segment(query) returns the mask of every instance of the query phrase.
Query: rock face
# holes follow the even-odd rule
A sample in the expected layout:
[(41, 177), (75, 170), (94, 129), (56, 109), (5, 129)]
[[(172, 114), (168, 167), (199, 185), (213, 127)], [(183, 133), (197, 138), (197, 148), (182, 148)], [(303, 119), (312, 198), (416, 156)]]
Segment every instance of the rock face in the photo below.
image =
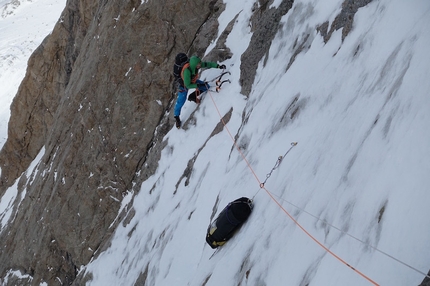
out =
[[(32, 276), (27, 280), (17, 281), (7, 280), (9, 284), (31, 283), (37, 285), (43, 280), (50, 285), (70, 284), (74, 281), (79, 267), (86, 264), (114, 230), (123, 196), (133, 190), (133, 182), (143, 181), (157, 166), (157, 156), (148, 156), (148, 151), (156, 139), (173, 126), (166, 113), (176, 98), (171, 88), (171, 68), (174, 57), (179, 51), (201, 52), (217, 32), (217, 18), (223, 7), (222, 1), (191, 1), (185, 6), (179, 1), (150, 1), (144, 4), (140, 1), (110, 1), (70, 0), (53, 32), (31, 57), (26, 75), (12, 104), (8, 139), (0, 153), (1, 175), (0, 196), (18, 180), (18, 195), (11, 220), (1, 233), (0, 277), (4, 278), (11, 269)], [(31, 175), (25, 171), (41, 150), (45, 152), (40, 164)]]
[(328, 32), (329, 23), (327, 22), (323, 23), (318, 29), (323, 37), (326, 44), (335, 30), (342, 29), (342, 41), (344, 40), (351, 30), (352, 28), (354, 16), (357, 12), (359, 8), (363, 7), (373, 1), (371, 0), (345, 0), (342, 4), (342, 8), (341, 12), (337, 15), (332, 24)]
[(294, 2), (293, 0), (283, 0), (277, 9), (273, 7), (269, 8), (272, 1), (264, 0), (259, 2), (259, 7), (255, 8), (252, 21), (253, 33), (250, 45), (241, 57), (241, 74), (240, 81), (242, 88), (241, 93), (248, 96), (250, 94), (256, 73), (257, 66), (263, 57), (268, 51), (271, 45), (271, 43), (277, 32), (279, 27), (279, 23), (281, 19), (291, 8)]

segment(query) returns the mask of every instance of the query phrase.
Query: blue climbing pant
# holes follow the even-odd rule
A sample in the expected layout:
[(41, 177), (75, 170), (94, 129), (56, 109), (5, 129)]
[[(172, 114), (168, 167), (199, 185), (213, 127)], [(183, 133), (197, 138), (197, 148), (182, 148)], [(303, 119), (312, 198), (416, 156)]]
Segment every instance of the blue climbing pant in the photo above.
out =
[[(181, 110), (187, 98), (188, 89), (184, 87), (180, 87), (178, 93), (177, 99), (174, 110), (174, 116), (179, 116), (181, 112)], [(200, 84), (199, 90), (201, 94), (207, 91), (210, 86), (202, 81), (201, 80), (197, 80), (196, 84)]]

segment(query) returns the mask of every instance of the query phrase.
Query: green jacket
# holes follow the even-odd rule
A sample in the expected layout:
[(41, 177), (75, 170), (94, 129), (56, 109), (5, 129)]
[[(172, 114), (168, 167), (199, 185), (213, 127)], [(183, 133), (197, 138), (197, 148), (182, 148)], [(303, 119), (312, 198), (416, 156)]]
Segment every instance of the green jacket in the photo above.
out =
[(196, 88), (197, 88), (197, 86), (196, 82), (199, 76), (198, 72), (200, 71), (197, 67), (197, 66), (200, 62), (200, 68), (218, 68), (218, 64), (213, 62), (202, 62), (201, 59), (195, 56), (192, 56), (189, 61), (189, 67), (188, 65), (184, 66), (184, 68), (182, 71), (182, 76), (181, 74), (184, 84), (184, 85), (187, 89)]

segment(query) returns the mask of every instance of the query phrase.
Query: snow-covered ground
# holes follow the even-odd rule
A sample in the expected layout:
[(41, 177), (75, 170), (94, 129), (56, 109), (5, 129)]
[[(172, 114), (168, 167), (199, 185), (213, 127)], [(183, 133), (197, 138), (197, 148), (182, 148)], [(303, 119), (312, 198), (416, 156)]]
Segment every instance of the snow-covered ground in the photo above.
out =
[[(234, 56), (225, 63), (231, 72), (231, 84), (225, 86), (220, 93), (208, 93), (198, 108), (188, 101), (182, 111), (182, 121), (194, 118), (188, 129), (173, 129), (165, 136), (168, 144), (162, 153), (157, 172), (145, 182), (132, 203), (136, 214), (127, 225), (119, 224), (109, 248), (80, 270), (94, 275), (88, 285), (133, 285), (137, 281), (145, 281), (149, 285), (419, 285), (430, 267), (430, 210), (428, 203), (430, 196), (430, 124), (430, 58), (427, 51), (430, 46), (430, 1), (376, 0), (359, 10), (354, 19), (353, 29), (342, 43), (339, 29), (326, 44), (314, 28), (329, 20), (330, 24), (339, 12), (343, 1), (296, 0), (291, 11), (282, 18), (282, 27), (273, 41), (265, 63), (261, 63), (249, 99), (240, 94), (239, 80), (241, 55), (245, 50), (251, 37), (249, 22), (254, 1), (225, 0), (226, 9), (220, 17), (220, 31), (241, 11), (227, 42)], [(253, 198), (255, 207), (248, 221), (232, 239), (215, 254), (205, 241), (205, 235), (215, 206), (217, 215), (227, 203), (242, 196)], [(25, 58), (18, 65), (6, 64), (24, 49), (27, 42), (22, 39), (17, 48), (9, 48), (10, 57), (1, 57), (2, 73), (0, 79), (24, 76)], [(231, 118), (222, 132), (210, 137), (220, 118), (232, 109)], [(301, 42), (307, 37), (307, 46), (287, 71), (288, 64), (295, 51), (295, 41)], [(292, 147), (291, 142), (298, 142), (277, 167), (277, 159)], [(183, 176), (189, 162), (195, 162), (190, 177)], [(209, 70), (203, 73), (203, 78), (212, 78), (219, 71)], [(2, 111), (1, 124), (2, 135), (8, 114)], [(16, 89), (3, 105), (10, 104)], [(264, 190), (259, 184), (267, 179)], [(6, 49), (2, 37), (1, 50)]]

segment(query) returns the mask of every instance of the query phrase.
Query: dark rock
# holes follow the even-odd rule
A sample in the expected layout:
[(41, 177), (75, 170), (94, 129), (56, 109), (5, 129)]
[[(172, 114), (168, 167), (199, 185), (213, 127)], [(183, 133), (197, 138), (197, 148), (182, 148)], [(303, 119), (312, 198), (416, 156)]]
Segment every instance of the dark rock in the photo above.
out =
[(283, 15), (285, 15), (291, 8), (294, 2), (293, 0), (283, 0), (278, 8), (267, 8), (272, 1), (266, 0), (261, 0), (259, 3), (259, 8), (255, 10), (251, 21), (253, 33), (250, 44), (246, 51), (241, 55), (241, 74), (240, 79), (241, 89), (241, 93), (247, 96), (250, 94), (253, 82), (255, 77), (258, 64), (263, 57), (269, 50), (272, 41), (279, 29), (279, 23)]
[(352, 28), (354, 16), (359, 8), (363, 7), (373, 1), (371, 0), (345, 0), (342, 5), (342, 9), (340, 13), (336, 17), (331, 26), (330, 30), (327, 33), (328, 27), (328, 22), (324, 23), (316, 29), (320, 32), (324, 39), (324, 41), (326, 44), (331, 37), (333, 32), (343, 28), (342, 33), (342, 42), (344, 40), (351, 30)]
[[(118, 214), (123, 197), (133, 189), (137, 192), (141, 183), (156, 170), (160, 153), (163, 147), (162, 138), (172, 126), (167, 113), (176, 97), (169, 88), (172, 79), (171, 64), (178, 51), (203, 51), (217, 33), (216, 17), (224, 7), (221, 1), (204, 2), (195, 0), (187, 3), (186, 8), (181, 2), (170, 0), (141, 3), (141, 1), (112, 1), (70, 0), (53, 31), (30, 58), (26, 75), (12, 104), (7, 141), (0, 153), (1, 175), (0, 196), (18, 179), (20, 188), (16, 202), (25, 194), (22, 200), (13, 210), (13, 218), (0, 234), (0, 277), (4, 278), (9, 270), (18, 270), (33, 277), (32, 284), (39, 284), (43, 281), (50, 285), (75, 283), (78, 269), (108, 245), (110, 236), (125, 213)], [(33, 175), (24, 173), (41, 149), (44, 155)], [(14, 280), (15, 285), (27, 282)]]
[(428, 276), (424, 278), (424, 279), (419, 286), (430, 286), (430, 277), (429, 279), (430, 275), (430, 270), (427, 275)]

